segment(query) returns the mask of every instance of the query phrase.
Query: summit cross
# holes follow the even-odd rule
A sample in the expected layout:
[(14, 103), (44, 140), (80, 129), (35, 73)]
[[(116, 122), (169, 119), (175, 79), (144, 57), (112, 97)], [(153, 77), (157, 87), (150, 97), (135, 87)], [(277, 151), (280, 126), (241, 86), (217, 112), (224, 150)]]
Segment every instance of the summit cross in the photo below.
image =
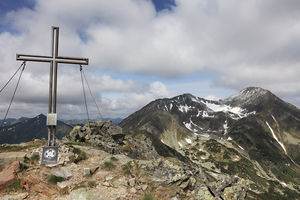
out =
[[(45, 62), (50, 62), (50, 67), (49, 90), (49, 105), (47, 117), (48, 135), (47, 146), (56, 146), (55, 137), (57, 121), (56, 107), (57, 95), (57, 73), (58, 63), (73, 64), (84, 65), (88, 65), (89, 60), (88, 58), (68, 57), (58, 56), (59, 33), (59, 27), (52, 27), (52, 43), (51, 56), (32, 55), (18, 54), (16, 56), (16, 60), (21, 61)], [(51, 145), (51, 132), (53, 140)]]

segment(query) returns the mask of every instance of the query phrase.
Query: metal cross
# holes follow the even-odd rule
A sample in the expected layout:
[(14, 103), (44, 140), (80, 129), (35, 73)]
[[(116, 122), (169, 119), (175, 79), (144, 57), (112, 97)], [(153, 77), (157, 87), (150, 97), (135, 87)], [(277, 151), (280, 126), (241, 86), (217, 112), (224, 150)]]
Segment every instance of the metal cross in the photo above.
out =
[[(52, 145), (55, 146), (55, 137), (57, 121), (56, 107), (57, 91), (57, 71), (58, 63), (88, 65), (89, 60), (88, 58), (66, 57), (58, 56), (59, 33), (59, 27), (52, 27), (52, 56), (29, 55), (19, 54), (16, 55), (16, 60), (25, 61), (44, 62), (48, 62), (50, 63), (50, 67), (49, 90), (49, 105), (47, 118), (48, 134), (48, 140), (47, 145), (50, 146)], [(53, 140), (51, 145), (51, 134), (52, 132), (52, 136)]]

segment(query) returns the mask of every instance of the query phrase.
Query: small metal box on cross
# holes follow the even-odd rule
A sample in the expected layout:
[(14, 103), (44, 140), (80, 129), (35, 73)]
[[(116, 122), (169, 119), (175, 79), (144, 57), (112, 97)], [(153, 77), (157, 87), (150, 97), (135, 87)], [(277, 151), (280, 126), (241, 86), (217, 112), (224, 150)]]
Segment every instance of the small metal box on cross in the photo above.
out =
[[(57, 71), (58, 63), (73, 64), (84, 65), (88, 65), (89, 60), (88, 58), (68, 57), (58, 56), (59, 33), (59, 27), (52, 27), (52, 45), (51, 56), (31, 55), (17, 54), (16, 59), (20, 61), (24, 61), (45, 62), (50, 62), (50, 67), (49, 90), (49, 105), (47, 118), (48, 134), (47, 146), (56, 146), (55, 137), (57, 121), (56, 107), (57, 91)], [(51, 140), (51, 134), (52, 136), (52, 143)]]

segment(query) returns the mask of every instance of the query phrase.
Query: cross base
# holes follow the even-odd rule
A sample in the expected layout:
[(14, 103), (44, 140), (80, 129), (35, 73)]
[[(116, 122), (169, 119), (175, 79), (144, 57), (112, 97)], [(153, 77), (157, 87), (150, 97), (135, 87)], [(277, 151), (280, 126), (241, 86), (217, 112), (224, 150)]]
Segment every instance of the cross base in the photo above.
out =
[[(48, 127), (48, 137), (47, 146), (55, 146), (55, 137), (57, 122), (57, 114), (55, 113), (48, 113), (47, 115), (47, 119), (46, 123)], [(53, 139), (52, 141), (52, 145), (51, 142), (51, 134)]]

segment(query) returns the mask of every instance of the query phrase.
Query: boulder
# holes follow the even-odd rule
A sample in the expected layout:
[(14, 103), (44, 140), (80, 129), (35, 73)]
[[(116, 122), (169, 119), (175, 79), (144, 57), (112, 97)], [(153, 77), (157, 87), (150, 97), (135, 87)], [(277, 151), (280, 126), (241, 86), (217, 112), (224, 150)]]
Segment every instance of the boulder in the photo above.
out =
[(131, 188), (130, 190), (130, 194), (131, 193), (135, 194), (137, 191), (135, 188)]
[(121, 177), (113, 182), (113, 185), (116, 187), (123, 186), (127, 187), (128, 185), (128, 180), (127, 182), (126, 177), (122, 176), (124, 177)]
[(102, 185), (108, 187), (110, 187), (110, 184), (107, 182), (103, 182)]
[(40, 177), (38, 176), (30, 175), (28, 176), (27, 176), (21, 180), (20, 185), (26, 189), (27, 190), (33, 191), (41, 194), (45, 196), (47, 196), (47, 198), (51, 197), (56, 194), (56, 186), (50, 185), (46, 183), (39, 179)]
[(230, 186), (235, 183), (237, 183), (238, 179), (237, 177), (234, 177), (226, 175), (220, 175), (218, 180), (210, 183), (209, 182), (208, 186), (212, 192), (216, 197), (220, 197), (222, 195), (225, 188)]
[(146, 190), (148, 187), (148, 185), (144, 184), (146, 185), (142, 185), (141, 188), (143, 191), (147, 191)]
[(15, 200), (26, 199), (28, 197), (28, 193), (22, 193), (18, 194), (12, 195), (6, 195), (1, 197), (0, 196), (1, 200)]
[(54, 176), (62, 177), (66, 179), (68, 179), (72, 177), (72, 174), (70, 170), (70, 167), (62, 167), (60, 168), (55, 168), (51, 170), (51, 174), (56, 175)]
[(83, 176), (87, 176), (91, 174), (91, 169), (89, 168), (83, 168)]
[(106, 182), (107, 181), (113, 180), (112, 179), (116, 176), (111, 174), (105, 177)]
[(193, 192), (196, 199), (211, 200), (215, 200), (214, 196), (211, 194), (206, 185), (199, 185), (197, 184)]
[(68, 180), (69, 181), (58, 182), (57, 185), (60, 189), (64, 189), (72, 185), (74, 183), (72, 182)]
[(128, 180), (129, 185), (133, 187), (133, 185), (134, 187), (136, 182), (135, 178), (132, 178)]
[(0, 190), (4, 189), (5, 188), (11, 184), (16, 180), (17, 176), (17, 172), (18, 172), (20, 168), (20, 164), (19, 161), (15, 161), (10, 165), (4, 168), (0, 174)]
[(235, 185), (234, 186), (225, 188), (224, 193), (224, 198), (227, 199), (237, 199), (241, 200), (245, 199), (248, 189), (248, 183), (246, 181), (242, 180)]
[(66, 199), (69, 200), (100, 200), (102, 199), (98, 196), (95, 196), (91, 193), (85, 188), (80, 188), (76, 190), (73, 190), (70, 194)]

